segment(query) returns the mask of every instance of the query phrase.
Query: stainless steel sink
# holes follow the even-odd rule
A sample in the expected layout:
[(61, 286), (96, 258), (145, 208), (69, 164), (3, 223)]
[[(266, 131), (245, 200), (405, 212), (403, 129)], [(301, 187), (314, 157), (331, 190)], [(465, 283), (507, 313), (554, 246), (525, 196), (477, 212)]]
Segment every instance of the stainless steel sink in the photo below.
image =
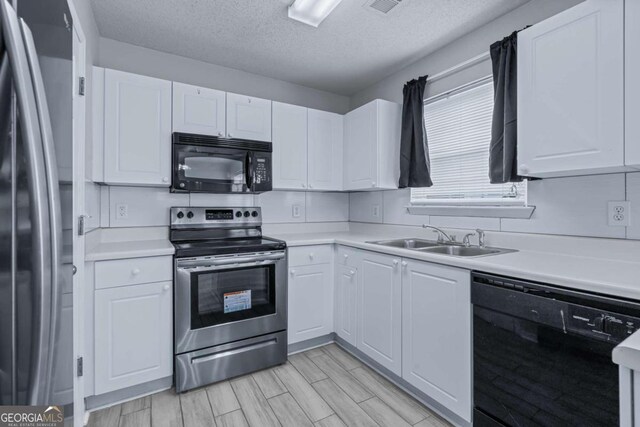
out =
[(489, 255), (496, 255), (502, 253), (513, 252), (513, 250), (494, 248), (468, 247), (462, 246), (438, 246), (440, 247), (425, 248), (422, 252), (441, 254), (462, 257), (473, 257)]
[(369, 243), (392, 247), (402, 248), (409, 249), (418, 249), (436, 247), (442, 246), (435, 241), (432, 241), (420, 239), (396, 239), (394, 240), (372, 241), (366, 243)]
[(368, 243), (391, 247), (408, 249), (422, 252), (461, 257), (475, 257), (492, 255), (496, 255), (504, 253), (517, 252), (514, 250), (499, 248), (495, 248), (472, 246), (464, 246), (460, 244), (450, 243), (439, 243), (435, 241), (413, 238), (415, 239), (400, 239), (376, 241), (369, 241)]

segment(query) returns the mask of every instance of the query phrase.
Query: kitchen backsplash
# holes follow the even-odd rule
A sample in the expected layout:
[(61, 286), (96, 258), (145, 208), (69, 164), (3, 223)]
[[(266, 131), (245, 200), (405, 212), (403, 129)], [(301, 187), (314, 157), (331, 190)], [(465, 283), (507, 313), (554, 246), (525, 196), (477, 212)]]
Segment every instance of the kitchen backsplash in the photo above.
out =
[[(350, 221), (361, 222), (406, 225), (420, 225), (425, 223), (442, 227), (468, 229), (481, 228), (485, 230), (595, 237), (640, 239), (640, 171), (639, 173), (615, 174), (547, 179), (529, 182), (528, 191), (529, 204), (537, 207), (530, 219), (482, 218), (410, 215), (405, 208), (409, 204), (410, 190), (404, 190), (352, 193), (350, 197)], [(616, 227), (608, 225), (607, 215), (608, 201), (630, 200), (631, 204), (630, 227)]]
[(198, 194), (184, 194), (170, 193), (167, 188), (134, 187), (120, 186), (100, 186), (87, 182), (87, 189), (88, 229), (93, 229), (99, 226), (104, 228), (123, 227), (168, 226), (169, 222), (169, 208), (175, 206), (262, 206), (263, 222), (268, 224), (318, 222), (345, 222), (349, 220), (349, 193), (323, 192), (298, 192), (274, 191), (258, 195)]
[[(634, 173), (547, 179), (529, 182), (529, 204), (537, 207), (530, 219), (520, 219), (410, 215), (406, 208), (409, 202), (409, 189), (399, 190), (349, 193), (276, 191), (255, 195), (176, 194), (162, 188), (103, 186), (87, 183), (88, 229), (121, 227), (168, 226), (168, 208), (172, 206), (261, 206), (263, 210), (263, 220), (265, 224), (344, 222), (348, 221), (418, 226), (425, 223), (446, 228), (474, 229), (479, 227), (484, 230), (594, 237), (640, 239), (640, 172)], [(607, 201), (627, 200), (631, 202), (630, 227), (609, 227), (607, 219)]]

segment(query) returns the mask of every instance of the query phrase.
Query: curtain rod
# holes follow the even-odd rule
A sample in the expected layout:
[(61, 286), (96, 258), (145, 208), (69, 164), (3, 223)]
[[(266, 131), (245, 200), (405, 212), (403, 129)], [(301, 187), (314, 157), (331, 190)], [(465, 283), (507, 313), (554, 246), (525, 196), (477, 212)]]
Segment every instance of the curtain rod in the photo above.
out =
[(482, 62), (490, 58), (490, 54), (488, 51), (481, 54), (471, 58), (454, 66), (428, 77), (427, 80), (428, 83), (432, 83), (460, 71)]

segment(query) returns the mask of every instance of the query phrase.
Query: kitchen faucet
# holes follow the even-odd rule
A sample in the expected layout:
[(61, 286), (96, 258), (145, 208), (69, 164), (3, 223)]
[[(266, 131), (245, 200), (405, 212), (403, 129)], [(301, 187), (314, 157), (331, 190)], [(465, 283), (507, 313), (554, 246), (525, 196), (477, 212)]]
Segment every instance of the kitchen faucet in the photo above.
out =
[(476, 229), (476, 231), (478, 235), (478, 239), (479, 243), (478, 243), (480, 248), (484, 248), (485, 246), (485, 232), (481, 229)]
[(469, 233), (465, 235), (462, 241), (462, 242), (465, 247), (469, 247), (471, 246), (470, 241), (470, 237), (476, 236), (474, 235), (477, 233)]
[(450, 243), (455, 243), (455, 238), (450, 237), (449, 235), (439, 228), (431, 225), (423, 224), (422, 227), (424, 228), (433, 230), (433, 231), (438, 233), (438, 237), (437, 242), (440, 243), (446, 243), (447, 241)]

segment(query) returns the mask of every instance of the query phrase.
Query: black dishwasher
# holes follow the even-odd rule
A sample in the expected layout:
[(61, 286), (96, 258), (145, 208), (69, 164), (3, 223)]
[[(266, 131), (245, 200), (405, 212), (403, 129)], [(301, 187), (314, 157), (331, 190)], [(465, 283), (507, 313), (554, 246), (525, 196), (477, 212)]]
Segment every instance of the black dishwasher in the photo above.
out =
[(619, 426), (618, 367), (611, 360), (612, 349), (640, 327), (640, 302), (599, 295), (515, 279), (474, 272), (472, 276), (471, 299), (473, 306), (473, 369), (474, 427), (495, 426)]

